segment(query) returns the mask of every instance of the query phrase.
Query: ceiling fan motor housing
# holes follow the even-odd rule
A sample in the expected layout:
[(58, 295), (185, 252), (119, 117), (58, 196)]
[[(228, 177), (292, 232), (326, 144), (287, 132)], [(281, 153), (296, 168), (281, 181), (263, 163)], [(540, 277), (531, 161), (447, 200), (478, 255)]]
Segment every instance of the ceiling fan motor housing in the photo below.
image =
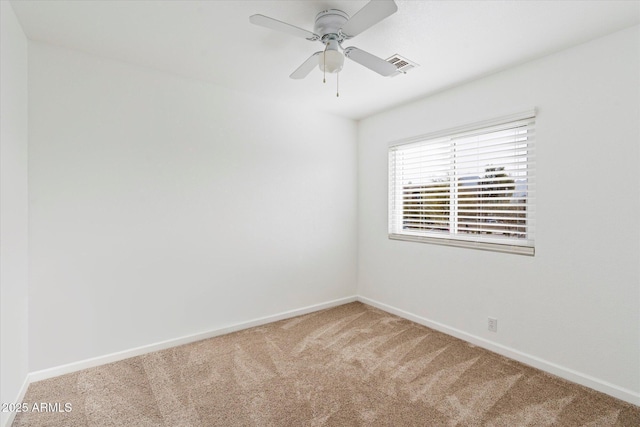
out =
[(341, 43), (345, 37), (341, 34), (340, 30), (349, 19), (349, 15), (340, 10), (334, 9), (328, 9), (317, 14), (314, 27), (314, 33), (320, 35), (323, 42), (327, 39), (334, 39)]

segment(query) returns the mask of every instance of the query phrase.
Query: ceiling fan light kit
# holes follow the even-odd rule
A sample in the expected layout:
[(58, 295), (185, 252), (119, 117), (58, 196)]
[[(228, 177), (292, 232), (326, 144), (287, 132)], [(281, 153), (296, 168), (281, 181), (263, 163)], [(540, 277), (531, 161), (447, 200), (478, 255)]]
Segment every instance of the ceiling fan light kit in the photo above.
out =
[(342, 70), (344, 62), (344, 56), (339, 50), (339, 44), (337, 40), (330, 40), (326, 43), (326, 47), (322, 54), (319, 58), (318, 64), (321, 71), (332, 73), (337, 73)]
[(342, 47), (343, 42), (352, 38), (396, 12), (398, 7), (393, 0), (371, 1), (351, 17), (343, 11), (336, 9), (328, 9), (317, 14), (315, 20), (314, 33), (284, 22), (258, 14), (250, 17), (251, 23), (312, 41), (319, 41), (324, 44), (324, 49), (313, 54), (289, 76), (293, 79), (304, 79), (317, 64), (322, 73), (333, 73), (337, 75), (343, 68), (345, 56), (350, 59), (379, 74), (386, 77), (395, 75), (399, 73), (398, 68), (394, 64), (355, 47)]

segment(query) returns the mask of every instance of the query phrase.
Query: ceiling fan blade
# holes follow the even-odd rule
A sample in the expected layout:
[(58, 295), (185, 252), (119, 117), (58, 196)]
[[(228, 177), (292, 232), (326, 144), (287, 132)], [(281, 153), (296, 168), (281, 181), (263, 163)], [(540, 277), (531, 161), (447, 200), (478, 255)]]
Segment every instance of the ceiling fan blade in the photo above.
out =
[(274, 30), (283, 32), (295, 36), (307, 39), (312, 41), (319, 40), (319, 36), (311, 32), (284, 22), (259, 14), (251, 15), (249, 19), (251, 23)]
[(295, 79), (303, 79), (312, 71), (314, 67), (318, 66), (318, 55), (322, 54), (322, 50), (314, 53), (293, 72), (290, 76), (290, 78)]
[(348, 38), (354, 37), (384, 19), (396, 12), (399, 9), (393, 0), (372, 0), (367, 4), (348, 20), (342, 28), (342, 33)]
[(348, 58), (370, 69), (383, 76), (390, 76), (398, 72), (397, 67), (390, 63), (363, 50), (353, 47), (349, 47), (344, 50), (344, 55)]

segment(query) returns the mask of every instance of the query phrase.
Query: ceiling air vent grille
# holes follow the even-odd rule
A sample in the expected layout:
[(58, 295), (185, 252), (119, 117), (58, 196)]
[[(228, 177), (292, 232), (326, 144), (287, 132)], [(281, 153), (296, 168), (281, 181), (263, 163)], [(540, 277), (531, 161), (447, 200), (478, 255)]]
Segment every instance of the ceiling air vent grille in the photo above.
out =
[(412, 61), (397, 54), (396, 54), (385, 60), (388, 62), (396, 66), (399, 73), (393, 75), (401, 73), (405, 73), (411, 69), (419, 66), (418, 64)]

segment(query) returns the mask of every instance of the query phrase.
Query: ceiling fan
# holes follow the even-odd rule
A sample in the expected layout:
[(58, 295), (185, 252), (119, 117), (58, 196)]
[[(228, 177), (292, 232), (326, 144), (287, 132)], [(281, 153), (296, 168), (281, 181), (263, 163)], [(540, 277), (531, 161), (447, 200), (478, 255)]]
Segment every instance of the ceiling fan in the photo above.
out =
[(376, 56), (355, 47), (342, 47), (343, 42), (354, 37), (396, 12), (398, 8), (393, 0), (375, 0), (368, 3), (354, 15), (350, 17), (347, 13), (337, 9), (329, 9), (318, 13), (315, 19), (314, 33), (293, 25), (259, 14), (250, 16), (251, 23), (312, 41), (319, 41), (325, 46), (323, 50), (315, 52), (289, 76), (293, 79), (304, 79), (317, 64), (322, 72), (337, 73), (342, 69), (345, 56), (350, 59), (383, 76), (390, 76), (398, 73), (398, 67)]

